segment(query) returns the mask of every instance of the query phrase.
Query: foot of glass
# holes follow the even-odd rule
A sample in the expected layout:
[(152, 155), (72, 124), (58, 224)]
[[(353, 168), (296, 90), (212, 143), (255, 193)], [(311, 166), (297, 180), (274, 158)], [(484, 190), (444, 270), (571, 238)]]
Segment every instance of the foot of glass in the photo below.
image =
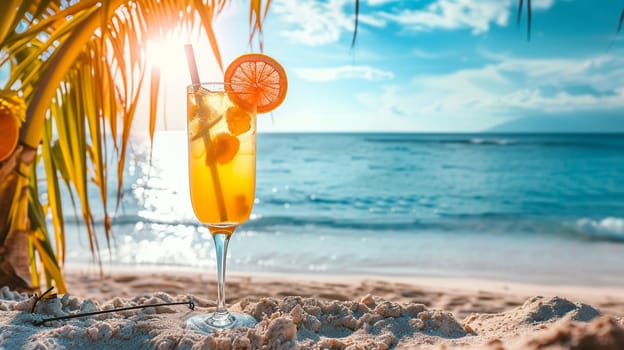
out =
[(215, 313), (196, 315), (191, 317), (186, 320), (186, 328), (191, 329), (204, 334), (211, 334), (213, 331), (227, 329), (243, 327), (254, 327), (258, 322), (251, 316), (243, 313), (233, 312), (223, 312), (219, 313), (215, 312)]

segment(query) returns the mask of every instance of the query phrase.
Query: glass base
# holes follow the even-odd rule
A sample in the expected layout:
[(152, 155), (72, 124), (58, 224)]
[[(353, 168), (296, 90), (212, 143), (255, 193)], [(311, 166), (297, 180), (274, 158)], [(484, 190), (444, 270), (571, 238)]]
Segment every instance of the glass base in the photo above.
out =
[(186, 320), (186, 328), (191, 329), (204, 334), (211, 334), (213, 331), (227, 329), (243, 327), (254, 327), (258, 322), (251, 316), (247, 314), (235, 312), (226, 312), (195, 315)]

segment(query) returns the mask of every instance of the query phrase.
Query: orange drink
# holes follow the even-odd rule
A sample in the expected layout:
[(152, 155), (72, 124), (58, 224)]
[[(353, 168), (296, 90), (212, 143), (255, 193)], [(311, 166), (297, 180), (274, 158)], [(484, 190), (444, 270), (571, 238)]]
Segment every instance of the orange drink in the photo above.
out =
[(256, 113), (267, 113), (278, 107), (284, 100), (287, 89), (287, 79), (283, 67), (271, 57), (261, 54), (246, 54), (235, 59), (224, 72), (224, 83), (210, 83), (200, 84), (197, 69), (191, 47), (187, 45), (187, 56), (193, 84), (187, 87), (187, 126), (189, 183), (192, 206), (197, 219), (208, 227), (213, 238), (217, 263), (217, 304), (213, 313), (192, 315), (185, 320), (186, 327), (202, 333), (209, 334), (216, 330), (241, 327), (252, 327), (259, 321), (249, 314), (227, 311), (225, 299), (225, 270), (228, 244), (236, 228), (248, 220), (254, 203), (256, 164)]
[(188, 142), (189, 154), (189, 181), (192, 206), (199, 221), (209, 226), (217, 226), (221, 229), (234, 228), (248, 219), (253, 205), (255, 189), (256, 157), (256, 115), (232, 103), (229, 98), (222, 84), (189, 85), (187, 93)]

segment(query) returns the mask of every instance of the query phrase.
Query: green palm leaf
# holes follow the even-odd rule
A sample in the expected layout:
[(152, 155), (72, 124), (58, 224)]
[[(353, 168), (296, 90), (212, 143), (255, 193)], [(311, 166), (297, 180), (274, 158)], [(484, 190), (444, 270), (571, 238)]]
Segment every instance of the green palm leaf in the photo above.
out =
[[(48, 284), (54, 281), (58, 289), (65, 288), (61, 272), (65, 256), (65, 226), (62, 193), (67, 191), (86, 229), (93, 260), (100, 262), (99, 243), (95, 234), (94, 201), (102, 208), (106, 242), (110, 249), (111, 218), (107, 184), (112, 163), (116, 163), (117, 193), (115, 209), (120, 205), (124, 167), (133, 123), (145, 77), (149, 74), (150, 101), (149, 132), (152, 139), (155, 130), (160, 79), (160, 72), (147, 66), (145, 51), (149, 41), (186, 30), (205, 33), (219, 66), (223, 68), (217, 37), (212, 25), (214, 19), (229, 1), (221, 0), (84, 0), (73, 4), (58, 0), (2, 0), (0, 4), (0, 66), (9, 65), (10, 74), (7, 84), (0, 90), (18, 90), (27, 105), (26, 118), (21, 129), (20, 140), (23, 145), (39, 150), (45, 176), (48, 200), (41, 204), (36, 179), (31, 180), (30, 204), (26, 208), (24, 198), (15, 195), (11, 199), (11, 217), (14, 223), (28, 210), (31, 226), (29, 230), (31, 261), (30, 268), (36, 281), (37, 269), (33, 262), (36, 256), (41, 261)], [(270, 1), (250, 0), (250, 34), (262, 33), (262, 26)], [(45, 217), (48, 211), (52, 217), (53, 244), (48, 234)], [(89, 191), (95, 187), (100, 198), (89, 197)], [(35, 166), (31, 166), (34, 176)]]

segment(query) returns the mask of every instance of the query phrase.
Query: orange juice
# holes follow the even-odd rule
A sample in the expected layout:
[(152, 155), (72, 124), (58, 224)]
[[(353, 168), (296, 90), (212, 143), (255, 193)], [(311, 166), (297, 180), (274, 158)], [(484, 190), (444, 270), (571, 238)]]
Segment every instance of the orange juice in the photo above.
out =
[(232, 103), (222, 86), (217, 85), (209, 91), (196, 85), (187, 89), (187, 113), (189, 160), (189, 182), (192, 205), (198, 220), (210, 227), (232, 232), (236, 226), (244, 222), (249, 218), (253, 205), (255, 192), (256, 154), (256, 114), (243, 109)]

